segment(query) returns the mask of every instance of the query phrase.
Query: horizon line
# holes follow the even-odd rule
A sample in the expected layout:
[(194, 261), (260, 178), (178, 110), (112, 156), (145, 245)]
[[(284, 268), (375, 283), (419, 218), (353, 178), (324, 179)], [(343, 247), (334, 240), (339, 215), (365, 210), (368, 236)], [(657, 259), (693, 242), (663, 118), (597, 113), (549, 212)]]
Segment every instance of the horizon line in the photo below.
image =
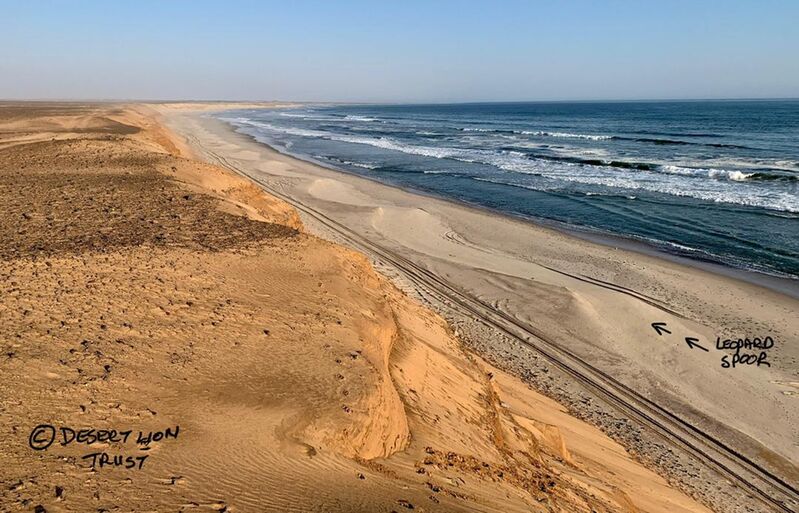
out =
[(86, 102), (109, 103), (122, 102), (139, 103), (270, 103), (322, 104), (377, 105), (447, 105), (539, 103), (630, 103), (663, 102), (724, 102), (747, 101), (799, 101), (799, 96), (794, 97), (740, 97), (706, 98), (625, 98), (563, 99), (474, 100), (432, 101), (419, 100), (409, 101), (386, 100), (384, 101), (324, 100), (248, 99), (164, 99), (142, 98), (0, 98), (0, 103), (24, 102), (39, 103), (48, 102), (71, 103)]

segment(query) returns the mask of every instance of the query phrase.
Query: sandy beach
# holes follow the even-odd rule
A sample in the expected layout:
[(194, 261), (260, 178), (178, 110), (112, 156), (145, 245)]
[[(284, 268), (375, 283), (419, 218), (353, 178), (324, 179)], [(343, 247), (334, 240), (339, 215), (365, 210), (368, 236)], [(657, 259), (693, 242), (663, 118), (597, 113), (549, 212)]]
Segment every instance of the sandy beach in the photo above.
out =
[(0, 513), (799, 513), (799, 130), (798, 3), (738, 2), (721, 10), (715, 2), (561, 2), (147, 2), (8, 2), (0, 38), (0, 389)]
[[(796, 372), (799, 304), (795, 298), (764, 287), (653, 256), (594, 243), (530, 223), (395, 188), (282, 155), (206, 115), (161, 108), (166, 124), (183, 137), (196, 157), (231, 168), (297, 207), (309, 231), (367, 253), (376, 267), (401, 288), (445, 316), (469, 347), (557, 400), (622, 443), (642, 460), (706, 502), (731, 511), (758, 503), (758, 490), (766, 490), (787, 503), (796, 498), (797, 450), (799, 415)], [(776, 341), (768, 354), (769, 365), (724, 367), (717, 340), (767, 336)], [(637, 405), (631, 410), (612, 405), (607, 389)], [(659, 419), (656, 426), (642, 427), (652, 415)], [(669, 334), (654, 329), (652, 323), (663, 323)], [(716, 469), (707, 468), (702, 459), (715, 462)], [(720, 481), (719, 467), (728, 476)]]
[[(470, 344), (467, 324), (453, 326), (374, 269), (367, 256), (314, 235), (323, 226), (229, 169), (195, 159), (204, 144), (225, 145), (231, 159), (257, 167), (286, 193), (294, 186), (308, 187), (308, 195), (369, 221), (375, 233), (396, 233), (419, 254), (459, 249), (460, 258), (506, 263), (441, 225), (442, 218), (398, 205), (373, 206), (374, 197), (335, 174), (282, 157), (219, 129), (219, 139), (186, 129), (208, 121), (180, 109), (158, 108), (187, 140), (164, 129), (153, 107), (109, 104), (7, 103), (0, 105), (1, 253), (2, 382), (0, 386), (0, 502), (4, 511), (202, 511), (233, 512), (292, 511), (432, 511), (707, 512), (708, 497), (691, 498), (597, 428), (500, 367), (513, 354), (510, 346), (486, 361)], [(568, 291), (542, 282), (537, 293), (565, 297)], [(394, 280), (416, 296), (425, 293), (397, 274)], [(512, 275), (491, 283), (519, 292)], [(407, 214), (419, 233), (408, 229)], [(377, 270), (392, 273), (383, 262)]]

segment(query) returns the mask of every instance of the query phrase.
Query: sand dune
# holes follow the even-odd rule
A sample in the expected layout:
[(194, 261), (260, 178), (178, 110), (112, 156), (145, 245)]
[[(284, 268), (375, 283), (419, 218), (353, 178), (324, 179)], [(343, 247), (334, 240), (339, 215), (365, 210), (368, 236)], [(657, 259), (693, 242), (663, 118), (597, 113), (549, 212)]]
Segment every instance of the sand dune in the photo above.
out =
[[(142, 106), (0, 106), (0, 173), (2, 201), (0, 263), (2, 356), (0, 466), (0, 503), (4, 511), (438, 511), (691, 512), (709, 511), (642, 465), (599, 430), (569, 415), (565, 408), (467, 350), (441, 317), (407, 297), (376, 271), (363, 255), (308, 234), (295, 210), (225, 169), (188, 158), (187, 146), (160, 127), (152, 111)], [(157, 431), (180, 426), (177, 438), (153, 442), (149, 451), (132, 442), (54, 445), (39, 452), (28, 447), (31, 430), (41, 423), (59, 427)], [(147, 457), (141, 469), (107, 468), (91, 470), (83, 456), (94, 451)], [(466, 244), (422, 209), (404, 211), (418, 229), (443, 234), (446, 244)], [(323, 180), (309, 189), (326, 202), (352, 195)], [(395, 216), (375, 210), (370, 226), (383, 233), (396, 232)], [(597, 298), (586, 295), (585, 305), (594, 305)]]
[[(359, 176), (333, 171), (274, 151), (211, 117), (165, 112), (165, 120), (203, 158), (238, 171), (296, 206), (310, 232), (364, 251), (397, 286), (445, 315), (468, 345), (597, 425), (679, 486), (721, 510), (734, 511), (765, 507), (780, 510), (780, 501), (798, 505), (796, 449), (798, 411), (791, 385), (797, 359), (797, 299), (778, 290), (796, 291), (793, 285), (760, 278), (775, 289), (765, 288), (723, 268), (662, 259), (637, 246), (633, 250), (596, 243), (523, 221), (377, 183)], [(771, 366), (723, 368), (718, 351), (705, 352), (688, 346), (684, 337), (693, 337), (711, 347), (717, 338), (762, 336), (767, 333), (779, 341), (770, 352)], [(673, 335), (659, 336), (650, 324), (665, 321)], [(691, 448), (678, 441), (689, 436)], [(621, 402), (607, 401), (608, 392)], [(633, 413), (625, 406), (636, 402)]]

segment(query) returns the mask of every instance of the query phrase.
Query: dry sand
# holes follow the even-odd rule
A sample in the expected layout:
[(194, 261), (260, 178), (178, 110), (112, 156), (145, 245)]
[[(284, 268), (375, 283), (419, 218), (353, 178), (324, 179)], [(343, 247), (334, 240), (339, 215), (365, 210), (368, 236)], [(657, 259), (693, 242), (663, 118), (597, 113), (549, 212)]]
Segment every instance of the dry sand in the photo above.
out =
[[(295, 210), (223, 168), (186, 158), (186, 147), (156, 124), (149, 108), (67, 104), (3, 104), (0, 108), (0, 288), (0, 338), (2, 342), (0, 404), (0, 510), (5, 511), (434, 511), (703, 512), (707, 510), (637, 462), (620, 446), (597, 429), (568, 415), (563, 407), (465, 349), (440, 317), (407, 297), (374, 270), (364, 256), (306, 233)], [(132, 430), (129, 441), (61, 444), (61, 428)], [(133, 469), (89, 467), (95, 452), (136, 457)], [(42, 451), (31, 449), (31, 431), (42, 423), (57, 428), (57, 441)], [(161, 432), (169, 427), (178, 436), (138, 445), (137, 433)], [(32, 442), (48, 441), (46, 427)], [(339, 194), (334, 187), (324, 187), (325, 194)]]
[[(228, 166), (291, 201), (336, 222), (363, 238), (448, 281), (461, 291), (504, 314), (534, 328), (537, 334), (574, 354), (702, 431), (789, 484), (799, 482), (799, 343), (799, 302), (795, 297), (726, 276), (633, 251), (597, 244), (529, 223), (379, 184), (363, 178), (330, 170), (280, 154), (233, 131), (227, 125), (209, 116), (163, 110), (167, 124), (184, 138), (198, 157)], [(462, 329), (466, 340), (485, 355), (570, 406), (573, 411), (593, 421), (647, 461), (708, 502), (731, 512), (762, 505), (752, 501), (747, 491), (677, 455), (661, 440), (649, 440), (627, 422), (583, 395), (579, 398), (567, 378), (554, 377), (527, 348), (512, 346), (474, 322), (447, 314), (448, 305), (428, 302)], [(769, 335), (776, 341), (767, 358), (771, 366), (721, 367), (722, 352), (712, 348), (717, 338), (762, 337)], [(407, 292), (429, 300), (427, 293), (390, 263), (372, 255), (377, 265)], [(338, 241), (340, 237), (315, 215), (306, 215), (303, 220), (312, 232)], [(653, 322), (665, 322), (672, 334), (661, 337), (650, 327)], [(709, 352), (690, 348), (684, 337), (695, 337)]]

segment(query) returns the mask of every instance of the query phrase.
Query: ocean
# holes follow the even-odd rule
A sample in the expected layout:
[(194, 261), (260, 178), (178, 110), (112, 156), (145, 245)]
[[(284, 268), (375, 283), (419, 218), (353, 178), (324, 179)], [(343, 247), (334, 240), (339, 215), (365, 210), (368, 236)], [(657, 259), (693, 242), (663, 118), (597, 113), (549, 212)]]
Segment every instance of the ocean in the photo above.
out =
[(719, 101), (494, 103), (434, 105), (323, 105), (290, 109), (229, 111), (217, 115), (240, 131), (283, 152), (330, 167), (386, 183), (573, 230), (632, 239), (673, 254), (792, 279), (799, 279), (799, 100), (778, 101)]

